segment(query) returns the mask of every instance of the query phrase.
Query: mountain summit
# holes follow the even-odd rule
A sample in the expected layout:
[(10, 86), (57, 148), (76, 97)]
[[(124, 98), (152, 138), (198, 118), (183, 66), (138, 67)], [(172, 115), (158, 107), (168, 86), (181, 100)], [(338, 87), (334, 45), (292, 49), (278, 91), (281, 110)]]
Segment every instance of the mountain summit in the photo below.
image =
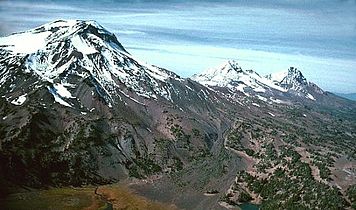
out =
[(230, 86), (234, 84), (234, 82), (238, 81), (241, 76), (241, 75), (245, 73), (238, 64), (238, 63), (233, 60), (232, 61), (228, 61), (220, 66), (216, 68), (209, 69), (206, 71), (200, 74), (196, 74), (192, 76), (192, 79), (196, 80), (202, 84), (210, 86), (215, 86), (226, 87)]
[(290, 67), (287, 71), (275, 73), (270, 74), (266, 76), (267, 79), (272, 80), (274, 84), (279, 86), (289, 91), (290, 92), (296, 94), (294, 95), (304, 96), (312, 100), (315, 100), (315, 97), (309, 92), (315, 92), (318, 94), (323, 94), (324, 92), (321, 88), (317, 87), (314, 83), (308, 82), (306, 78), (304, 76), (301, 71), (296, 68), (292, 67)]
[(273, 81), (275, 84), (280, 86), (286, 89), (291, 89), (298, 90), (302, 87), (300, 86), (306, 86), (308, 83), (302, 72), (297, 69), (298, 68), (291, 67), (287, 70), (289, 71), (277, 73), (267, 75), (266, 78), (267, 78)]
[(1, 38), (0, 45), (3, 49), (8, 49), (14, 54), (29, 54), (37, 52), (39, 50), (43, 50), (48, 47), (64, 42), (69, 44), (70, 42), (79, 51), (85, 54), (93, 54), (103, 45), (110, 45), (117, 50), (126, 51), (116, 37), (116, 36), (105, 29), (95, 21), (69, 20), (58, 20), (45, 24), (34, 29), (13, 34), (7, 37)]

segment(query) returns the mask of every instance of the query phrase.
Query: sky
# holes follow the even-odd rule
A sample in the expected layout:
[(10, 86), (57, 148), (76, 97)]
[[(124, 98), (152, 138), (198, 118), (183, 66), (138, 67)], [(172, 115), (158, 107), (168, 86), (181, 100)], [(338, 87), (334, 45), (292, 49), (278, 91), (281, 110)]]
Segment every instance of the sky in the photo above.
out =
[(95, 20), (104, 27), (115, 34), (123, 45), (129, 52), (140, 60), (166, 68), (184, 77), (188, 77), (194, 74), (219, 65), (227, 60), (233, 59), (237, 61), (243, 69), (253, 69), (262, 75), (287, 70), (291, 65), (301, 70), (307, 79), (314, 82), (327, 91), (343, 93), (356, 93), (356, 0), (272, 0), (268, 1), (258, 0), (184, 0), (108, 0), (104, 1), (64, 0), (29, 0), (25, 1), (7, 0), (0, 0), (0, 36), (5, 36), (14, 32), (27, 30), (57, 19), (86, 19)]

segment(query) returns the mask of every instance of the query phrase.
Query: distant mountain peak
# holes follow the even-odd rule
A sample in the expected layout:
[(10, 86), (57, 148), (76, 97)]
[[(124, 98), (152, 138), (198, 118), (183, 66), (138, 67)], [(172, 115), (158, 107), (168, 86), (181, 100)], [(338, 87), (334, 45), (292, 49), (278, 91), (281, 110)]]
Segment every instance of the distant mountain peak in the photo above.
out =
[(269, 88), (279, 89), (277, 90), (284, 91), (281, 87), (274, 85), (272, 82), (265, 78), (260, 76), (258, 73), (252, 70), (244, 70), (240, 67), (236, 61), (232, 60), (223, 63), (223, 64), (215, 68), (207, 70), (199, 74), (193, 75), (192, 79), (204, 85), (214, 87), (227, 87), (231, 89), (240, 91), (245, 93), (244, 88), (251, 88), (257, 92), (264, 92)]
[(306, 88), (309, 84), (309, 83), (300, 70), (294, 67), (290, 67), (287, 71), (279, 72), (270, 74), (265, 77), (272, 81), (273, 81), (273, 83), (287, 90), (299, 92), (306, 92)]
[(228, 60), (224, 62), (217, 67), (208, 69), (204, 72), (207, 75), (214, 77), (212, 76), (217, 76), (228, 75), (232, 77), (236, 74), (242, 73), (243, 71), (241, 67), (239, 65), (235, 60)]
[[(294, 67), (291, 67), (286, 71), (270, 74), (264, 77), (261, 76), (256, 72), (252, 70), (243, 70), (236, 61), (232, 60), (224, 63), (217, 68), (209, 69), (199, 74), (193, 75), (192, 79), (206, 86), (213, 87), (225, 87), (234, 92), (238, 91), (243, 93), (248, 96), (252, 94), (263, 93), (263, 95), (272, 97), (285, 95), (285, 97), (292, 96), (299, 96), (313, 100), (316, 98), (311, 93), (321, 94), (324, 92), (313, 83), (309, 83), (300, 70)], [(287, 92), (289, 94), (283, 94)]]
[(192, 79), (197, 81), (204, 85), (213, 86), (226, 87), (237, 81), (239, 81), (241, 76), (247, 74), (239, 65), (235, 60), (229, 60), (216, 67), (208, 69), (199, 74), (192, 75)]
[(282, 84), (288, 84), (288, 80), (291, 81), (295, 81), (299, 83), (299, 84), (306, 85), (308, 84), (307, 80), (304, 76), (301, 71), (296, 68), (292, 67), (291, 66), (288, 70), (288, 74), (286, 78), (285, 77), (285, 81), (282, 81)]
[(222, 65), (228, 68), (230, 70), (240, 71), (242, 70), (237, 61), (233, 60), (229, 60), (227, 61)]
[(300, 70), (294, 67), (290, 67), (287, 71), (284, 71), (270, 74), (266, 76), (265, 77), (270, 80), (276, 85), (281, 87), (294, 95), (305, 97), (312, 100), (316, 100), (312, 93), (311, 92), (319, 94), (323, 94), (325, 92), (324, 91), (313, 83), (309, 82)]
[(296, 68), (292, 67), (291, 66), (285, 74), (284, 74), (285, 76), (279, 81), (275, 81), (277, 82), (283, 87), (287, 89), (292, 89), (297, 87), (301, 85), (306, 85), (308, 84), (307, 80), (304, 76), (301, 71)]

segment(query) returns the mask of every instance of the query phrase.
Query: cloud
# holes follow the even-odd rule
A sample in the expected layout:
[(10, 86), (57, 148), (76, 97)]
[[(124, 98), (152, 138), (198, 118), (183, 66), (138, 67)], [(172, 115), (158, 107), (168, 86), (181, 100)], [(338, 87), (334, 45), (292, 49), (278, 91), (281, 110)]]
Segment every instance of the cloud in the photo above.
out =
[[(56, 19), (94, 19), (109, 30), (114, 32), (125, 47), (142, 60), (168, 68), (184, 76), (189, 76), (206, 68), (214, 66), (226, 59), (238, 59), (244, 68), (251, 68), (263, 73), (282, 70), (292, 66), (296, 66), (302, 68), (310, 78), (320, 83), (322, 87), (339, 92), (344, 92), (350, 90), (356, 91), (355, 77), (356, 45), (356, 8), (355, 1), (323, 0), (312, 1), (298, 0), (277, 0), (271, 1), (253, 0), (249, 1), (241, 0), (232, 1), (224, 0), (187, 1), (180, 0), (166, 1), (160, 0), (116, 1), (112, 0), (102, 1), (80, 1), (76, 0), (64, 1), (55, 0), (39, 1), (0, 1), (0, 34), (2, 35), (17, 31), (22, 31)], [(333, 77), (346, 79), (334, 80)]]
[(0, 25), (0, 36), (4, 36), (8, 34), (9, 30), (5, 28), (7, 27), (3, 25)]

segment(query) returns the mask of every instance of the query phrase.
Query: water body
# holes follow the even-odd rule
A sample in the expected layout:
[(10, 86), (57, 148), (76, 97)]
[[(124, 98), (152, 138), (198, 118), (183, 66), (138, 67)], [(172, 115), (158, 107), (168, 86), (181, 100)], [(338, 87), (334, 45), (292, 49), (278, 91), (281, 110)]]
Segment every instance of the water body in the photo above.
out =
[(254, 204), (249, 203), (245, 203), (239, 206), (241, 209), (242, 210), (259, 210), (259, 206)]

